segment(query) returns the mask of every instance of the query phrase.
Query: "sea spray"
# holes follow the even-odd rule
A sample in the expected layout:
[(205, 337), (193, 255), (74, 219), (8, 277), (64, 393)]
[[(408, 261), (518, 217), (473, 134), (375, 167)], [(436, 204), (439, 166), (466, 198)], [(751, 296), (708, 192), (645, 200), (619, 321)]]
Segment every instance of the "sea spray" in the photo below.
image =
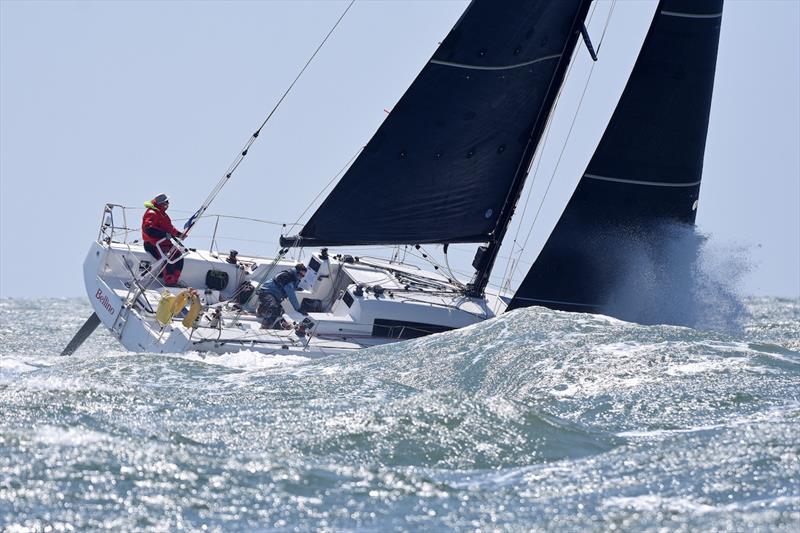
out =
[(617, 246), (619, 266), (612, 299), (603, 307), (603, 313), (645, 324), (672, 324), (731, 333), (739, 333), (748, 314), (738, 292), (738, 285), (751, 267), (741, 250), (719, 245), (710, 237), (700, 233), (692, 226), (672, 224), (662, 225), (646, 234), (619, 240)]

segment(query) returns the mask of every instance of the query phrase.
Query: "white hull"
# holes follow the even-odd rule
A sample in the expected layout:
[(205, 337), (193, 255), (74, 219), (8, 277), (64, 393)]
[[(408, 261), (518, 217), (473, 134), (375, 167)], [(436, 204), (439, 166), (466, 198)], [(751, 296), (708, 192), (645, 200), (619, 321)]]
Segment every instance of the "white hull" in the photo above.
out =
[[(181, 281), (205, 296), (203, 313), (192, 327), (185, 327), (178, 316), (163, 326), (154, 315), (164, 289), (149, 273), (141, 276), (139, 271), (156, 262), (140, 245), (111, 242), (101, 240), (91, 245), (84, 264), (84, 279), (90, 302), (101, 321), (126, 349), (136, 352), (163, 353), (181, 353), (193, 351), (223, 353), (248, 350), (264, 353), (316, 357), (345, 352), (467, 326), (495, 316), (494, 309), (504, 309), (505, 303), (492, 294), (483, 299), (465, 297), (458, 286), (438, 273), (426, 272), (415, 267), (378, 261), (312, 257), (309, 271), (311, 284), (298, 292), (298, 299), (320, 312), (307, 313), (314, 324), (304, 336), (292, 330), (269, 330), (261, 328), (261, 319), (254, 314), (234, 307), (230, 299), (242, 282), (258, 283), (295, 264), (291, 261), (241, 257), (239, 264), (231, 264), (213, 253), (193, 250), (186, 255)], [(206, 275), (210, 269), (226, 272), (230, 281), (220, 292), (206, 292)], [(286, 321), (298, 323), (305, 318), (284, 303)], [(222, 325), (214, 324), (213, 313), (222, 308)], [(174, 295), (184, 289), (170, 288), (169, 292)], [(145, 280), (138, 285), (131, 282), (136, 278)]]

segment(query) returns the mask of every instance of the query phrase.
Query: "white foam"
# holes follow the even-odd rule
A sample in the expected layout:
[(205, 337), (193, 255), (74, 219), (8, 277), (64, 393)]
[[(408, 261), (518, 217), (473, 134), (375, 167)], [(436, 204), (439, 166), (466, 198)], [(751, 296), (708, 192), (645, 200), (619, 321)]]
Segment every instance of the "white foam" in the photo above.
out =
[(85, 391), (89, 390), (98, 392), (111, 393), (118, 391), (113, 387), (96, 383), (89, 383), (80, 378), (51, 375), (43, 376), (29, 373), (25, 373), (13, 380), (10, 380), (6, 383), (16, 389), (39, 391), (64, 391), (68, 392)]
[(34, 441), (42, 444), (66, 446), (83, 446), (97, 443), (109, 440), (109, 436), (101, 433), (89, 430), (83, 430), (76, 428), (63, 428), (55, 426), (41, 426), (32, 437)]
[(554, 396), (561, 397), (572, 397), (578, 393), (579, 387), (575, 384), (560, 384), (555, 387), (560, 387), (551, 389), (550, 393)]
[[(747, 365), (745, 362), (739, 359), (727, 358), (715, 358), (702, 361), (695, 361), (673, 366), (666, 370), (666, 374), (672, 376), (687, 375), (691, 375), (723, 372), (741, 368)], [(748, 366), (749, 371), (756, 368)]]
[(793, 365), (800, 365), (800, 359), (796, 356), (787, 355), (773, 352), (761, 351), (754, 349), (750, 349), (751, 352), (759, 356), (781, 362), (786, 363)]
[(617, 433), (617, 436), (633, 438), (655, 438), (666, 437), (679, 434), (693, 433), (711, 430), (740, 427), (758, 423), (781, 421), (788, 417), (793, 417), (795, 412), (800, 410), (800, 403), (795, 402), (791, 402), (784, 405), (772, 408), (765, 411), (738, 418), (732, 419), (723, 424), (703, 425), (677, 429), (639, 430), (626, 431)]
[(789, 496), (740, 502), (734, 502), (722, 505), (712, 505), (704, 503), (685, 497), (664, 497), (652, 494), (629, 497), (621, 496), (608, 498), (603, 501), (602, 508), (621, 507), (641, 511), (654, 511), (665, 510), (676, 513), (692, 513), (696, 514), (723, 513), (738, 511), (758, 510), (768, 508), (797, 506), (800, 502), (800, 498)]
[(2, 357), (0, 360), (0, 377), (3, 377), (3, 374), (9, 373), (10, 374), (25, 373), (37, 370), (38, 367), (10, 357)]
[(609, 325), (622, 326), (630, 326), (639, 327), (639, 325), (632, 322), (627, 321), (606, 315), (600, 314), (588, 314), (592, 317), (592, 321), (585, 321), (588, 323), (595, 322), (599, 322), (604, 323)]
[(631, 509), (638, 511), (656, 511), (664, 509), (672, 512), (683, 513), (706, 514), (712, 512), (721, 512), (725, 510), (725, 507), (717, 507), (684, 497), (664, 497), (653, 494), (647, 494), (633, 497), (623, 496), (613, 497), (605, 499), (602, 504), (602, 508), (619, 507)]
[(702, 362), (695, 362), (678, 365), (668, 369), (666, 373), (673, 376), (684, 374), (700, 374), (723, 370), (722, 366), (716, 361), (704, 361)]
[(246, 350), (216, 355), (196, 352), (191, 352), (184, 354), (168, 354), (168, 356), (234, 369), (248, 371), (254, 371), (306, 364), (313, 359), (307, 357), (292, 355), (263, 354), (255, 351)]
[(705, 425), (680, 429), (636, 430), (621, 432), (617, 433), (617, 436), (632, 438), (650, 438), (665, 437), (680, 434), (693, 433), (726, 427), (723, 425)]
[(753, 500), (746, 502), (732, 504), (728, 507), (737, 507), (746, 510), (781, 507), (796, 508), (800, 508), (800, 497), (794, 496), (779, 496), (777, 497)]

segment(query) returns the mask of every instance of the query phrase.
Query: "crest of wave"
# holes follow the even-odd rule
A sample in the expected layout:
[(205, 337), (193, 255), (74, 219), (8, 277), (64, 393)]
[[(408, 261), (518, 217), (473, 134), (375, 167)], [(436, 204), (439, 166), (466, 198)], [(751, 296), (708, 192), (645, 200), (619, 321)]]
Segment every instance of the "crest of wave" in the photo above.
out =
[(474, 326), (405, 343), (376, 348), (357, 356), (320, 362), (330, 371), (334, 365), (338, 372), (369, 376), (419, 390), (449, 391), (455, 398), (500, 398), (575, 423), (615, 433), (634, 430), (659, 431), (698, 425), (714, 425), (728, 416), (752, 411), (763, 398), (788, 396), (796, 384), (798, 367), (722, 334), (676, 326), (642, 326), (599, 315), (565, 313), (541, 308), (520, 309)]
[[(718, 346), (720, 350), (708, 350), (703, 358), (712, 357), (716, 351), (726, 355), (740, 347), (714, 332), (704, 332), (677, 326), (643, 326), (600, 315), (569, 313), (534, 307), (513, 311), (488, 321), (455, 331), (426, 337), (409, 342), (375, 348), (359, 355), (327, 362), (360, 373), (380, 372), (383, 376), (419, 388), (432, 389), (453, 388), (483, 395), (501, 395), (521, 400), (553, 395), (561, 397), (572, 396), (577, 389), (599, 393), (632, 386), (662, 375), (670, 365), (684, 364), (694, 360), (691, 345)], [(652, 368), (657, 361), (660, 368)]]

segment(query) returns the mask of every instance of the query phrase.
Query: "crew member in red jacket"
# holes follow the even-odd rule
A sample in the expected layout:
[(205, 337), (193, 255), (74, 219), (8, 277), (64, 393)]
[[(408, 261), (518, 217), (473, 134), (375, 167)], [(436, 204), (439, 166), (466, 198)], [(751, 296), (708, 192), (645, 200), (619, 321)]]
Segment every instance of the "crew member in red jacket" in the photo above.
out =
[[(142, 236), (145, 250), (156, 259), (161, 259), (162, 255), (159, 250), (167, 257), (174, 258), (177, 253), (169, 239), (164, 238), (170, 236), (183, 237), (182, 233), (172, 225), (171, 219), (166, 212), (169, 206), (169, 197), (165, 194), (160, 194), (152, 200), (144, 203), (146, 209), (142, 222)], [(184, 263), (182, 258), (173, 264), (167, 263), (162, 271), (161, 276), (166, 286), (179, 286), (179, 279)], [(156, 244), (162, 239), (164, 239), (160, 244)]]

